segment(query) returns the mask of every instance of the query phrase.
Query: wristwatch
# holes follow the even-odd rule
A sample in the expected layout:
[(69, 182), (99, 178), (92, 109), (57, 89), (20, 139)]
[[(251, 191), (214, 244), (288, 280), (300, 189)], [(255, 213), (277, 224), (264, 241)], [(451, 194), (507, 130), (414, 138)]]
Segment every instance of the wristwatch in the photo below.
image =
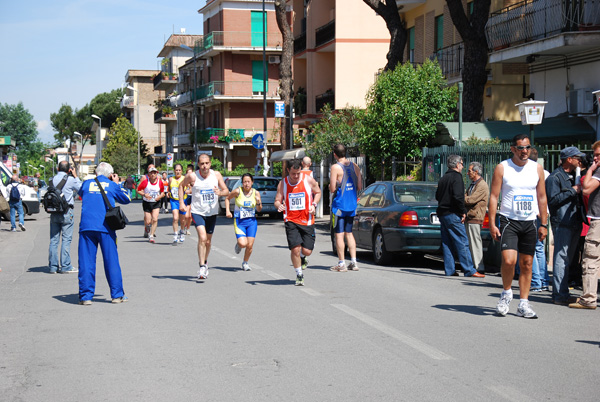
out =
[(548, 225), (546, 224), (540, 224), (540, 227), (544, 227), (544, 228), (548, 229)]
[(316, 210), (317, 207), (317, 204), (313, 202), (312, 204)]

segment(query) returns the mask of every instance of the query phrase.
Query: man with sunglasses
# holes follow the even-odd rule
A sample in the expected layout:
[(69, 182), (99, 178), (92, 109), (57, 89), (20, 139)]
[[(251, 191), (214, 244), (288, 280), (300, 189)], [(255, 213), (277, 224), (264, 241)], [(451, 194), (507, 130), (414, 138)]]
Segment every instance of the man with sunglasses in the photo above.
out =
[[(499, 315), (504, 316), (508, 313), (510, 303), (513, 297), (511, 286), (518, 256), (520, 266), (519, 285), (521, 298), (517, 312), (518, 316), (531, 319), (537, 318), (537, 314), (531, 308), (528, 299), (532, 275), (532, 266), (537, 238), (543, 241), (547, 235), (547, 225), (548, 217), (544, 174), (542, 166), (529, 159), (531, 147), (529, 138), (527, 134), (519, 134), (514, 137), (511, 144), (512, 158), (504, 161), (497, 165), (494, 171), (492, 182), (489, 204), (490, 233), (493, 239), (501, 242), (501, 269), (503, 288), (496, 310)], [(502, 196), (499, 212), (499, 225), (496, 225), (496, 215), (500, 192)], [(536, 227), (536, 218), (539, 212), (542, 221), (538, 230)]]
[(576, 170), (580, 165), (580, 158), (586, 157), (577, 147), (569, 146), (560, 151), (561, 165), (553, 171), (546, 180), (546, 189), (554, 242), (553, 265), (553, 282), (552, 295), (554, 303), (560, 305), (567, 305), (571, 302), (569, 292), (568, 280), (569, 276), (569, 267), (577, 249), (577, 246), (582, 228), (582, 220), (579, 210), (579, 193), (581, 193), (581, 185), (576, 184), (574, 174)]

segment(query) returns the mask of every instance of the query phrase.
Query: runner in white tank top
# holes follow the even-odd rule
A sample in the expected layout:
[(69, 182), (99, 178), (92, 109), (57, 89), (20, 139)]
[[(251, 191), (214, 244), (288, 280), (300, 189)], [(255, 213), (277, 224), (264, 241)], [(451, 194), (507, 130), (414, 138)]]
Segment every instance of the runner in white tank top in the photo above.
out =
[[(198, 250), (199, 264), (198, 279), (203, 280), (207, 279), (208, 273), (207, 259), (211, 248), (211, 240), (215, 225), (218, 212), (218, 196), (227, 196), (229, 192), (220, 173), (212, 170), (210, 157), (206, 154), (201, 154), (198, 158), (198, 165), (199, 169), (195, 172), (188, 172), (185, 178), (179, 187), (179, 199), (184, 200), (184, 189), (188, 186), (192, 186), (192, 198), (191, 211), (192, 219), (195, 225), (198, 236)], [(180, 202), (180, 208), (184, 204)]]
[[(529, 137), (525, 134), (519, 134), (513, 138), (511, 149), (513, 155), (511, 159), (502, 162), (496, 166), (493, 176), (488, 210), (490, 226), (490, 233), (494, 240), (501, 242), (502, 258), (501, 268), (503, 288), (496, 310), (499, 315), (504, 316), (508, 313), (510, 302), (513, 296), (511, 286), (513, 280), (515, 267), (518, 256), (521, 271), (519, 276), (520, 296), (521, 300), (516, 315), (526, 318), (537, 318), (537, 314), (531, 308), (528, 299), (532, 275), (532, 266), (535, 249), (536, 237), (543, 241), (547, 235), (547, 224), (548, 220), (544, 173), (542, 166), (530, 160), (529, 155), (531, 147)], [(502, 193), (502, 203), (500, 209), (500, 227), (497, 226), (496, 219), (497, 206), (500, 193)], [(535, 220), (539, 210), (541, 224), (536, 233)]]

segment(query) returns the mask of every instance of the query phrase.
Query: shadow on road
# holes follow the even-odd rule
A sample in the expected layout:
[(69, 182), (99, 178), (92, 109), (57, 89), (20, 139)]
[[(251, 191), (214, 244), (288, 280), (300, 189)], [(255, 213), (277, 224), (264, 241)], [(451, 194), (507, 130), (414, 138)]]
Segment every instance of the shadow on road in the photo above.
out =
[(27, 269), (27, 272), (38, 273), (48, 273), (49, 275), (49, 270), (48, 266), (39, 266), (37, 267), (32, 267)]
[(280, 285), (278, 286), (285, 285), (294, 285), (295, 281), (294, 280), (284, 279), (278, 279), (274, 280), (256, 281), (247, 281), (246, 283), (253, 285)]
[(196, 282), (198, 277), (194, 276), (181, 276), (171, 275), (159, 276), (155, 275), (151, 277), (154, 279), (165, 279), (178, 280), (192, 282)]
[(600, 349), (600, 342), (598, 341), (593, 341), (579, 340), (574, 341), (578, 343), (583, 343), (593, 345), (597, 345)]
[[(79, 296), (76, 292), (75, 294), (59, 295), (53, 296), (53, 298), (64, 303), (69, 304), (79, 304)], [(94, 297), (93, 302), (110, 303), (111, 303), (111, 299), (105, 300), (107, 299), (97, 299), (103, 297), (103, 295), (99, 294), (95, 294)]]
[(469, 305), (449, 305), (443, 304), (441, 305), (435, 305), (431, 307), (435, 308), (448, 311), (460, 312), (469, 314), (482, 316), (491, 315), (495, 315), (495, 310), (492, 308), (479, 306)]

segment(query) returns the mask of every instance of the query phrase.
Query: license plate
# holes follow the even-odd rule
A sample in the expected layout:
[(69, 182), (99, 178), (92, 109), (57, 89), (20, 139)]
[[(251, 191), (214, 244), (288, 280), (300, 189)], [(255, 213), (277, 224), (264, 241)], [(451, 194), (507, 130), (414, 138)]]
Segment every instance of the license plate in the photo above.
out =
[(431, 220), (432, 224), (440, 224), (439, 218), (438, 218), (437, 214), (431, 214)]
[(273, 206), (275, 205), (264, 205), (264, 203), (261, 212), (275, 212), (276, 210), (277, 209)]

